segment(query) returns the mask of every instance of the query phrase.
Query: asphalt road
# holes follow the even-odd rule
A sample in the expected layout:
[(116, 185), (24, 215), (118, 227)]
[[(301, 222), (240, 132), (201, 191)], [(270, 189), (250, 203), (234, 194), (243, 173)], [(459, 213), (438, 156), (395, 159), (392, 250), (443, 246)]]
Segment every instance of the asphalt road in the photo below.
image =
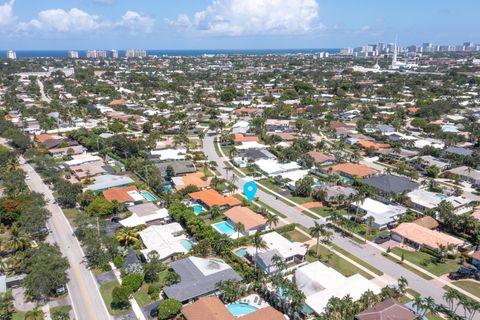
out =
[(43, 194), (48, 203), (47, 206), (51, 213), (51, 217), (48, 223), (51, 235), (59, 247), (63, 255), (67, 258), (70, 265), (68, 272), (69, 282), (67, 286), (72, 303), (76, 320), (91, 320), (95, 319), (102, 320), (111, 319), (100, 293), (98, 285), (93, 275), (85, 266), (82, 262), (84, 255), (83, 251), (77, 239), (73, 234), (73, 231), (61, 208), (57, 205), (53, 204), (54, 198), (50, 189), (46, 186), (41, 178), (32, 167), (21, 157), (19, 158), (22, 168), (30, 177), (26, 182), (31, 190)]
[[(449, 305), (443, 298), (445, 292), (442, 288), (431, 281), (425, 279), (395, 263), (381, 255), (381, 251), (370, 245), (361, 245), (347, 238), (343, 237), (339, 233), (334, 233), (332, 242), (376, 268), (384, 272), (386, 276), (397, 280), (402, 276), (407, 279), (410, 288), (416, 291), (425, 297), (431, 297), (435, 300), (437, 304)], [(265, 192), (258, 188), (256, 196), (263, 202), (268, 204), (271, 207), (287, 216), (286, 220), (292, 223), (298, 223), (308, 228), (314, 225), (314, 219), (302, 214), (294, 208), (286, 204), (271, 194)], [(208, 159), (217, 162), (217, 168), (223, 177), (227, 177), (224, 161), (216, 152), (214, 142), (214, 137), (207, 134), (203, 141), (203, 150)], [(235, 185), (242, 191), (243, 185), (247, 180), (239, 178)], [(318, 219), (317, 222), (321, 223), (325, 223), (325, 219)], [(463, 310), (458, 309), (458, 313), (463, 316)], [(480, 319), (480, 315), (478, 315), (473, 319)], [(229, 172), (230, 175), (234, 173)]]

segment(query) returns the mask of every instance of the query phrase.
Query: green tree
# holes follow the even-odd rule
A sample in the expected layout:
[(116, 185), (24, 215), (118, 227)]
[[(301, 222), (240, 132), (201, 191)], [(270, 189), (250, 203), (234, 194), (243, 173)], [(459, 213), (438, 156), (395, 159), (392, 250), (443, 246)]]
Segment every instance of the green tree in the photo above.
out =
[(304, 178), (299, 180), (295, 183), (295, 189), (294, 193), (296, 196), (307, 197), (311, 195), (312, 189), (314, 182), (312, 177), (308, 176)]
[(173, 299), (166, 299), (159, 305), (158, 310), (158, 319), (161, 320), (166, 320), (173, 319), (179, 314), (182, 307), (182, 305), (180, 301)]
[(110, 215), (114, 213), (115, 208), (115, 204), (112, 203), (107, 200), (102, 196), (97, 196), (85, 209), (86, 213), (87, 213), (92, 216), (97, 216), (95, 217), (101, 216)]
[(0, 293), (0, 319), (4, 320), (8, 320), (12, 319), (13, 314), (15, 310), (13, 303), (13, 297), (11, 289), (9, 289), (4, 293)]
[(77, 198), (82, 194), (82, 186), (79, 184), (73, 184), (61, 178), (55, 185), (55, 190), (58, 195), (58, 202), (62, 205), (68, 208), (74, 208), (77, 202)]
[(118, 286), (113, 289), (112, 294), (112, 298), (111, 307), (114, 309), (127, 309), (130, 305), (129, 301), (130, 293), (130, 289), (126, 287), (122, 286)]

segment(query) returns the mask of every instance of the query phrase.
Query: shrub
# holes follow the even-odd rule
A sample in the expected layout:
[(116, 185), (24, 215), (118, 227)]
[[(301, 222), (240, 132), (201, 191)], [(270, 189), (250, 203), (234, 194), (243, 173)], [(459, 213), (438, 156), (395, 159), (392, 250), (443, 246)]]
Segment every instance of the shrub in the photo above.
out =
[(129, 307), (129, 299), (130, 293), (129, 289), (123, 286), (119, 287), (115, 287), (112, 292), (112, 300), (111, 305), (112, 309), (125, 309)]
[(156, 300), (159, 298), (159, 294), (161, 289), (161, 285), (159, 284), (152, 284), (148, 286), (148, 290), (147, 292), (150, 296), (152, 300)]
[(123, 258), (119, 256), (115, 256), (113, 260), (114, 265), (118, 268), (121, 268), (123, 266), (123, 262), (124, 262)]
[(131, 274), (125, 275), (122, 280), (122, 286), (128, 289), (130, 293), (136, 292), (141, 286), (143, 282), (143, 274), (133, 273)]
[(180, 301), (173, 299), (166, 299), (164, 302), (159, 305), (158, 310), (158, 319), (161, 320), (168, 320), (174, 318), (180, 311), (182, 307), (182, 305)]

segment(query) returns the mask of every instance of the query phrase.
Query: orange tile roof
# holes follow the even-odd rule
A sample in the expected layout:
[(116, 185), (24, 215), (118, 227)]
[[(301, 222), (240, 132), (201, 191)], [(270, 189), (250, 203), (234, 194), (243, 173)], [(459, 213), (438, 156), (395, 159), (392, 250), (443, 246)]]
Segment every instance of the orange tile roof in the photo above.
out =
[(128, 192), (133, 191), (138, 191), (137, 187), (135, 186), (131, 186), (127, 187), (123, 187), (111, 188), (103, 192), (104, 198), (111, 202), (113, 201), (117, 201), (119, 203), (130, 202), (135, 200), (128, 194)]
[(242, 134), (238, 134), (238, 133), (234, 135), (234, 142), (250, 142), (254, 141), (258, 142), (259, 140), (260, 139), (256, 136), (245, 136)]
[(242, 223), (246, 230), (250, 230), (255, 228), (266, 224), (266, 219), (261, 215), (252, 211), (252, 210), (247, 207), (242, 207), (238, 206), (230, 209), (223, 213), (225, 216), (235, 223)]
[(186, 306), (182, 309), (182, 313), (187, 320), (202, 320), (206, 319), (211, 320), (235, 320), (236, 318), (232, 315), (221, 301), (216, 297), (204, 297), (191, 304)]
[(270, 307), (263, 308), (243, 316), (242, 316), (236, 319), (240, 320), (285, 320), (285, 316), (280, 312), (273, 308), (274, 307), (268, 306)]
[(356, 176), (363, 177), (371, 175), (376, 173), (377, 171), (368, 167), (369, 166), (358, 164), (347, 163), (344, 163), (340, 164), (327, 167), (324, 169), (333, 172), (343, 172), (352, 176)]
[(34, 138), (40, 143), (42, 143), (48, 140), (56, 138), (55, 137), (54, 135), (46, 134), (41, 134), (39, 135), (38, 135)]
[(112, 100), (109, 104), (109, 106), (121, 105), (125, 105), (127, 102), (128, 101), (121, 99), (117, 99), (119, 100)]
[(212, 207), (216, 205), (221, 206), (226, 206), (224, 205), (233, 206), (240, 205), (241, 203), (239, 200), (231, 196), (227, 197), (222, 195), (213, 189), (209, 189), (191, 193), (189, 195), (191, 198), (199, 200), (206, 204), (207, 206)]
[(358, 144), (367, 149), (385, 149), (390, 148), (390, 145), (388, 144), (381, 144), (366, 140), (361, 140), (363, 141), (359, 141)]
[(210, 182), (211, 180), (209, 177), (207, 180), (203, 180), (204, 174), (201, 172), (194, 172), (196, 173), (191, 173), (184, 176), (180, 177), (183, 182), (183, 184), (175, 184), (175, 188), (177, 191), (185, 188), (190, 185), (193, 185), (199, 188), (204, 188), (210, 186)]
[(239, 114), (240, 113), (254, 113), (258, 112), (258, 109), (252, 108), (241, 108), (236, 110), (235, 109), (235, 113)]
[(415, 107), (409, 107), (411, 108), (407, 108), (407, 112), (411, 113), (415, 113), (419, 111), (419, 108)]
[(426, 246), (433, 249), (438, 249), (441, 245), (446, 246), (451, 244), (455, 246), (460, 245), (463, 241), (447, 234), (428, 229), (417, 224), (413, 223), (402, 223), (398, 226), (391, 232), (397, 234), (404, 238), (414, 242), (418, 244)]

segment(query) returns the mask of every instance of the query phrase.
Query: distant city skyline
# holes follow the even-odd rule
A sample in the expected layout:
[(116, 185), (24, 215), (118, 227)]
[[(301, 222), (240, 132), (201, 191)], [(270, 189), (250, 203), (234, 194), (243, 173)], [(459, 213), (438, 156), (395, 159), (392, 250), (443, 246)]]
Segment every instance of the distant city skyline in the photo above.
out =
[(390, 43), (397, 39), (400, 46), (419, 45), (425, 42), (431, 42), (437, 45), (458, 45), (469, 40), (476, 44), (480, 43), (480, 22), (476, 16), (480, 9), (480, 2), (471, 0), (462, 1), (462, 5), (445, 0), (427, 0), (423, 1), (405, 0), (401, 4), (381, 1), (367, 1), (345, 0), (340, 3), (334, 0), (205, 0), (155, 1), (139, 0), (134, 2), (126, 0), (65, 0), (60, 2), (55, 0), (32, 1), (22, 0), (0, 0), (0, 50), (63, 50), (96, 49), (193, 49), (256, 49), (333, 48), (355, 47), (378, 42)]

